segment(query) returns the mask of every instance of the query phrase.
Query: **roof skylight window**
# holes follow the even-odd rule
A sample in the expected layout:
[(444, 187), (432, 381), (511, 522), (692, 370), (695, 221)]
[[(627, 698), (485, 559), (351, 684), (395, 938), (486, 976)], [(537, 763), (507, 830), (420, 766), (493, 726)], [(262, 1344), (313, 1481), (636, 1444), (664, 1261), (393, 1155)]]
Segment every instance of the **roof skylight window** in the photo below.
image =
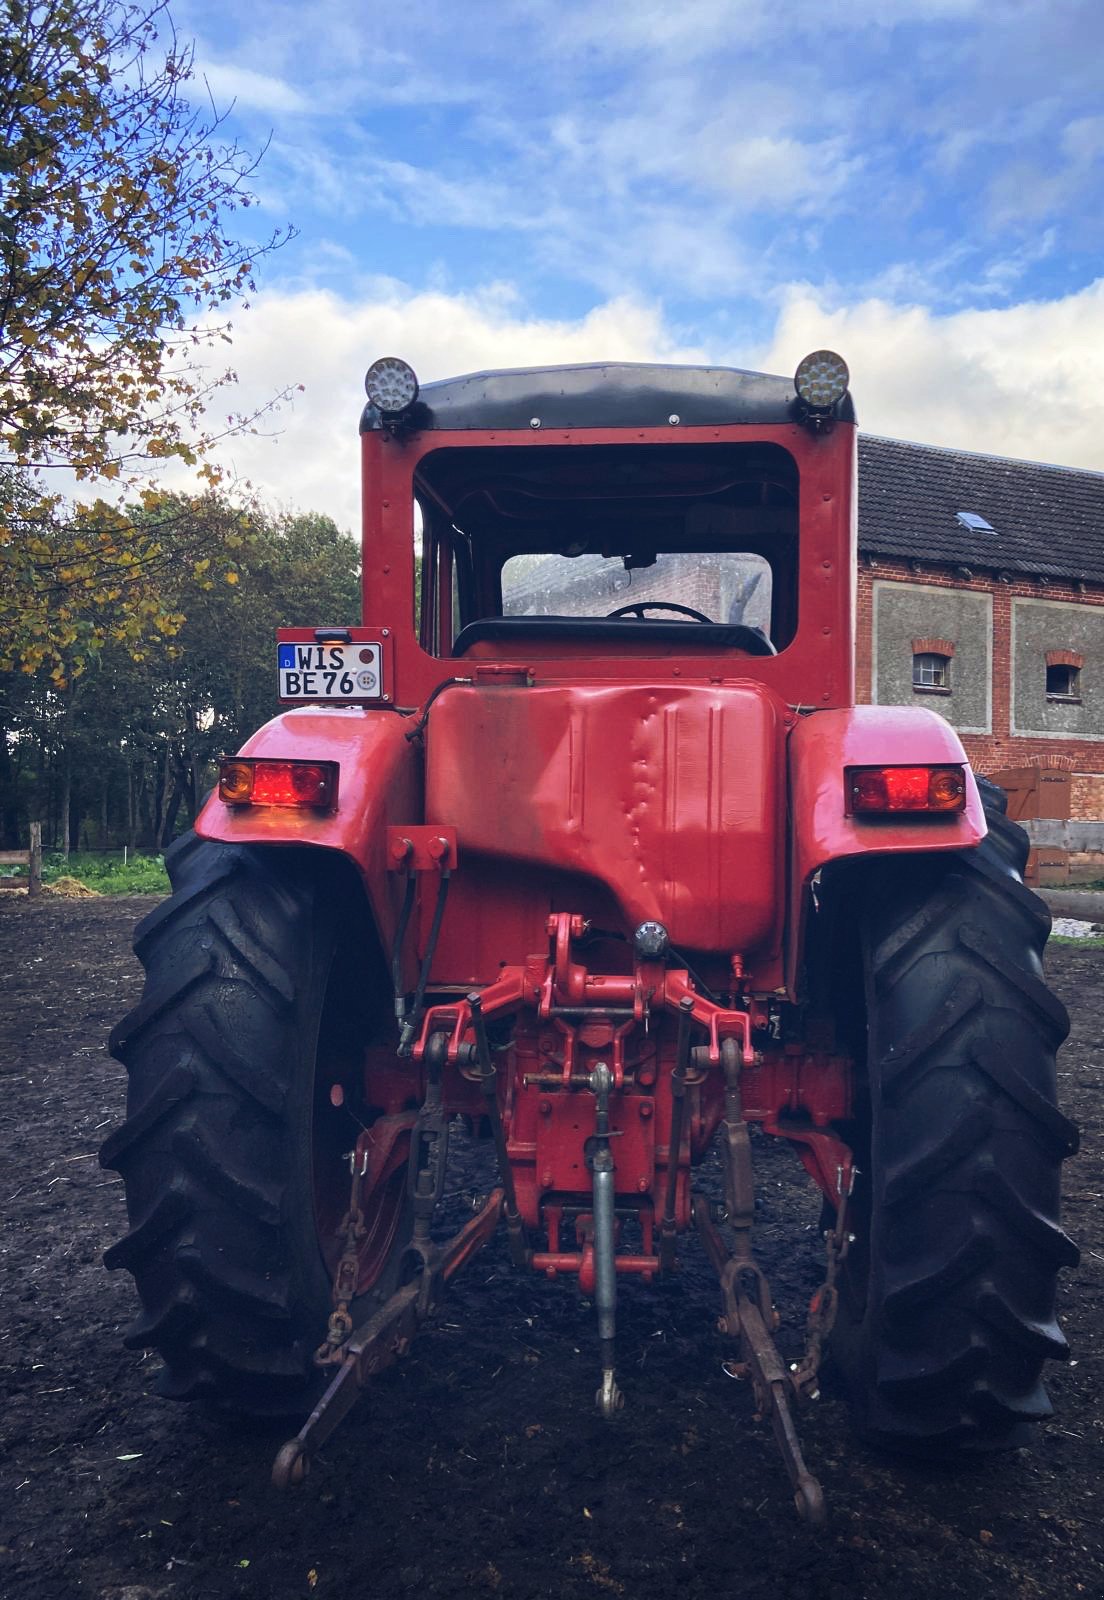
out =
[(957, 511), (956, 518), (959, 524), (970, 531), (982, 531), (990, 533), (997, 532), (988, 521), (978, 513), (967, 511)]

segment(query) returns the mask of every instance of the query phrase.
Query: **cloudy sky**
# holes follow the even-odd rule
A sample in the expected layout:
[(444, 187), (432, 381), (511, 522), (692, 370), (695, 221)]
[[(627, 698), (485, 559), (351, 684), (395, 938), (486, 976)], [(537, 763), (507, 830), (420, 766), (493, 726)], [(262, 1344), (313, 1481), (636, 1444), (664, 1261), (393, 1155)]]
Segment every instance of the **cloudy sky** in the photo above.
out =
[(356, 429), (365, 367), (379, 354), (402, 354), (425, 380), (488, 367), (606, 359), (707, 361), (788, 373), (807, 350), (828, 344), (848, 359), (861, 422), (870, 432), (1104, 470), (1104, 9), (1099, 0), (513, 0), (409, 0), (395, 7), (348, 0), (267, 0), (264, 6), (173, 0), (178, 31), (196, 41), (195, 95), (227, 112), (227, 129), (248, 149), (267, 148), (253, 183), (262, 209), (244, 215), (250, 226), (293, 224), (297, 239), (261, 265), (258, 296), (234, 320), (239, 409), (288, 384), (304, 386), (269, 437), (238, 442), (226, 454), (274, 503), (328, 511), (347, 527), (356, 525)]

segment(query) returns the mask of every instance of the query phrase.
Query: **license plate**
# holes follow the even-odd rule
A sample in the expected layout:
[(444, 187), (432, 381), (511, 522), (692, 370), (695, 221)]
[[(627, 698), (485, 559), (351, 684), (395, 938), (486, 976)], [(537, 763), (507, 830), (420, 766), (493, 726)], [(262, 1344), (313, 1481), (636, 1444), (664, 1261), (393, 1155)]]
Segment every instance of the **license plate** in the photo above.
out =
[(381, 645), (373, 642), (334, 643), (282, 642), (278, 644), (278, 692), (280, 700), (379, 700), (384, 698)]

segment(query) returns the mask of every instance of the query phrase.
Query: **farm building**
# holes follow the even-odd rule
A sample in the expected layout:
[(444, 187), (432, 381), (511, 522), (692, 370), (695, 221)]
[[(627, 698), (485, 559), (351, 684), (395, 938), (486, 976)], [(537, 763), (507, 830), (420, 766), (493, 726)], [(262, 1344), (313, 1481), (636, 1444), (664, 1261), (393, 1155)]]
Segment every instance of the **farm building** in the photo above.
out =
[(956, 726), (976, 771), (997, 776), (1013, 793), (1013, 806), (1034, 836), (1045, 878), (1062, 879), (1071, 852), (1074, 867), (1104, 864), (1104, 474), (861, 435), (859, 442), (859, 546), (857, 696), (863, 702), (898, 704), (924, 699)]

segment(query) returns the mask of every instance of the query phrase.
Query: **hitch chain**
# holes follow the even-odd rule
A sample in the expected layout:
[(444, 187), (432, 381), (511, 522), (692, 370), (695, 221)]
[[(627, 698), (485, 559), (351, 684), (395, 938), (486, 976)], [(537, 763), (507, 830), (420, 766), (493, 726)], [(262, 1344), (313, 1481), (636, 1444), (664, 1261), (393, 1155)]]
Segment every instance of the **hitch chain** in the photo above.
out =
[(354, 1149), (349, 1156), (352, 1177), (349, 1207), (337, 1232), (344, 1237), (344, 1246), (335, 1274), (332, 1293), (333, 1309), (329, 1318), (326, 1338), (316, 1351), (313, 1358), (315, 1366), (324, 1367), (338, 1364), (342, 1360), (344, 1346), (352, 1333), (354, 1325), (350, 1309), (359, 1277), (359, 1244), (366, 1232), (360, 1201), (362, 1181), (367, 1172), (368, 1154)]
[(843, 1190), (841, 1177), (840, 1202), (833, 1228), (824, 1233), (827, 1261), (825, 1279), (810, 1301), (806, 1330), (806, 1347), (802, 1361), (791, 1368), (791, 1377), (795, 1390), (804, 1398), (815, 1399), (819, 1397), (818, 1376), (825, 1344), (834, 1326), (838, 1309), (839, 1296), (837, 1278), (853, 1238), (848, 1227), (848, 1204), (859, 1169), (850, 1168), (847, 1187)]

